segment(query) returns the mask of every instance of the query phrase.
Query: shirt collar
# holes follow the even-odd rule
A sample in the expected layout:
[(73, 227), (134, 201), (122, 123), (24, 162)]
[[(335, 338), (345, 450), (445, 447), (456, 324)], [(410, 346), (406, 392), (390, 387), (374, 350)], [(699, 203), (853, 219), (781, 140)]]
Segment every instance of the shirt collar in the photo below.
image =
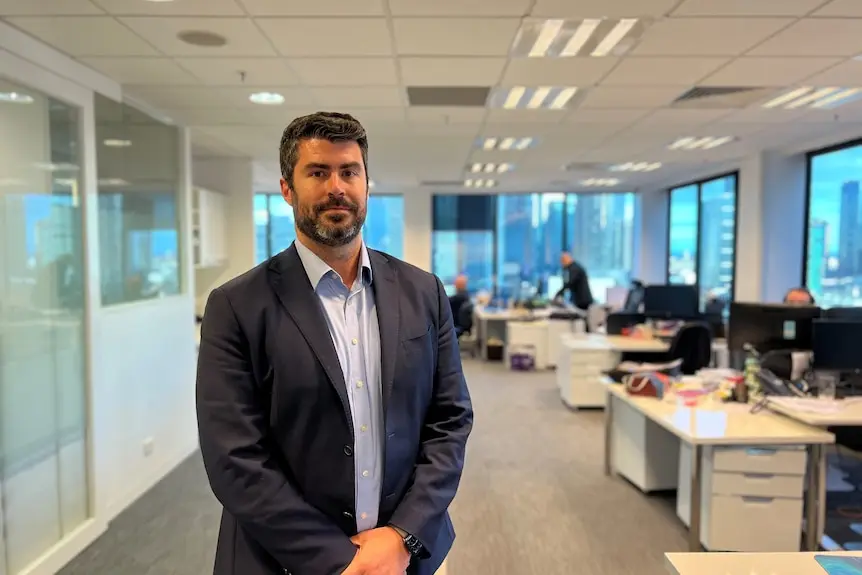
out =
[[(331, 272), (336, 275), (338, 275), (331, 267), (307, 247), (297, 239), (294, 244), (312, 287), (316, 291), (319, 284), (323, 277)], [(366, 286), (371, 285), (373, 276), (368, 251), (366, 245), (362, 241), (360, 256), (360, 276), (362, 283)]]

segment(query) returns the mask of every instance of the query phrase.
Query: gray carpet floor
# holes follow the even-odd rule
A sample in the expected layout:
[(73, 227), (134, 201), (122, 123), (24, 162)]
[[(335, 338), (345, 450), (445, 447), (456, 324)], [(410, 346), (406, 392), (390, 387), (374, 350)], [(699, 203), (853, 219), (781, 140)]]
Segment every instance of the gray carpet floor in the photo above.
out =
[[(646, 497), (622, 479), (603, 476), (603, 429), (601, 412), (571, 412), (560, 403), (553, 373), (512, 374), (500, 366), (464, 361), (476, 413), (463, 479), (452, 513), (458, 537), (448, 561), (447, 575), (490, 573), (497, 575), (665, 575), (663, 552), (686, 550), (685, 529), (675, 516), (672, 497)], [(219, 513), (218, 504), (210, 493), (198, 454), (185, 462), (113, 522), (109, 531), (64, 569), (60, 575), (203, 575), (211, 573)]]

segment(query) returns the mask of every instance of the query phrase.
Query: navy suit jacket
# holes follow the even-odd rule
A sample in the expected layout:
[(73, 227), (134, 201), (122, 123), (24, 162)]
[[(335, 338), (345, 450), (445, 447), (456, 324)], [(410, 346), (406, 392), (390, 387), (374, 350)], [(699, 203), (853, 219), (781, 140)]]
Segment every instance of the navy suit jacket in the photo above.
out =
[[(214, 575), (333, 575), (344, 570), (357, 552), (349, 537), (356, 534), (352, 421), (344, 379), (319, 300), (313, 291), (294, 245), (280, 254), (211, 292), (202, 323), (197, 380), (197, 409), (201, 450), (212, 490), (224, 506), (214, 568)], [(425, 551), (421, 559), (412, 559), (408, 575), (433, 575), (449, 551), (455, 535), (447, 510), (460, 481), (473, 412), (463, 373), (449, 302), (438, 278), (383, 253), (369, 249), (380, 332), (382, 387), (386, 436), (379, 525), (393, 524), (420, 539)]]

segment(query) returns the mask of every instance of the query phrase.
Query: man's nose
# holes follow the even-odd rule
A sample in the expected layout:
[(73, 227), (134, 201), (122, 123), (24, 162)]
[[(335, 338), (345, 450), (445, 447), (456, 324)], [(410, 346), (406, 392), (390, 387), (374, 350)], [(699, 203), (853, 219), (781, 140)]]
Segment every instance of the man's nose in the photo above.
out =
[(329, 178), (326, 183), (327, 191), (330, 195), (340, 196), (344, 195), (345, 191), (344, 181), (342, 179), (338, 172), (331, 174)]

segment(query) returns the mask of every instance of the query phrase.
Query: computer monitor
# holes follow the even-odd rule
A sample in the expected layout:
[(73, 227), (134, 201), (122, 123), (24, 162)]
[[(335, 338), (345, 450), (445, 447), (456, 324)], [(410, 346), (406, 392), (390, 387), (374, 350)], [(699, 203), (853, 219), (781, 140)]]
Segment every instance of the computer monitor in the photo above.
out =
[(778, 350), (810, 350), (812, 346), (812, 322), (821, 317), (821, 309), (814, 306), (799, 306), (779, 304), (764, 304), (732, 302), (730, 308), (730, 315), (728, 327), (728, 349), (732, 352), (738, 352), (745, 349), (747, 343), (760, 353)]
[(862, 307), (832, 307), (834, 308), (824, 309), (822, 315), (823, 319), (832, 319), (851, 320), (862, 321)]
[(847, 373), (862, 370), (862, 324), (862, 320), (844, 320), (820, 319), (813, 322), (812, 342), (813, 360), (812, 366), (815, 370)]
[(652, 285), (644, 287), (643, 304), (643, 312), (648, 318), (661, 319), (693, 319), (699, 317), (699, 305), (697, 287), (689, 285)]

